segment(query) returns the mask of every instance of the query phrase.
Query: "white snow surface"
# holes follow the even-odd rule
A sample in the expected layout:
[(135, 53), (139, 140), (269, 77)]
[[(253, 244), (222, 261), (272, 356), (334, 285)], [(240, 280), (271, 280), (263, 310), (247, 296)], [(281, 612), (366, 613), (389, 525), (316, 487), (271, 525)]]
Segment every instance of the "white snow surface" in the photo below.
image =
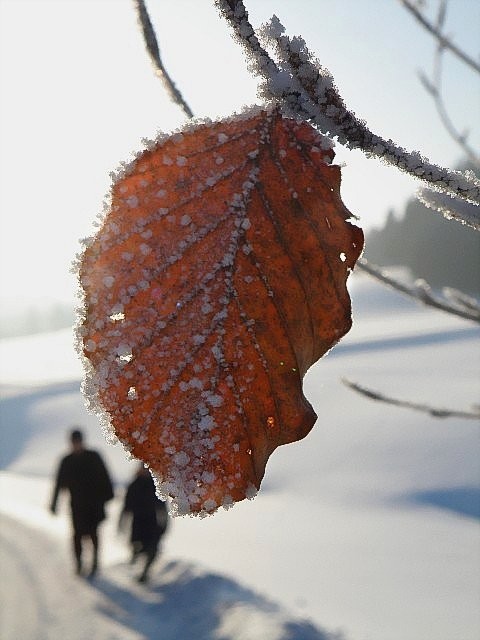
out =
[[(390, 395), (462, 410), (479, 401), (480, 355), (479, 331), (472, 323), (423, 307), (373, 282), (368, 276), (356, 273), (351, 282), (355, 324), (350, 334), (307, 374), (304, 391), (319, 416), (314, 429), (303, 441), (276, 449), (270, 460), (259, 496), (204, 519), (174, 518), (149, 586), (137, 585), (125, 535), (117, 534), (116, 524), (126, 482), (132, 477), (135, 466), (120, 447), (106, 443), (96, 417), (86, 412), (79, 389), (81, 372), (70, 331), (0, 341), (1, 424), (0, 437), (0, 637), (4, 640), (110, 639), (329, 640), (343, 636), (348, 640), (477, 640), (480, 636), (480, 553), (478, 520), (465, 507), (465, 496), (480, 492), (479, 448), (480, 428), (478, 421), (439, 418), (367, 400), (340, 384), (343, 376)], [(47, 511), (55, 467), (67, 448), (66, 434), (74, 424), (85, 428), (88, 445), (101, 451), (116, 482), (116, 495), (102, 529), (102, 562), (100, 575), (91, 581), (74, 577), (71, 564), (67, 498), (63, 498), (57, 517)], [(441, 496), (461, 496), (447, 508), (441, 508)]]

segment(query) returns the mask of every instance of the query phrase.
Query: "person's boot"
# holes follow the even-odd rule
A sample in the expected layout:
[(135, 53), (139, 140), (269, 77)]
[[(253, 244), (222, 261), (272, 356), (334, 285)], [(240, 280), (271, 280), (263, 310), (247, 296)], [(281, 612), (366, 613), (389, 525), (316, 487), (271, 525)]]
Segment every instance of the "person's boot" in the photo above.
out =
[(141, 583), (145, 583), (148, 581), (149, 575), (148, 577), (149, 570), (155, 558), (156, 554), (155, 550), (149, 550), (147, 554), (147, 556), (144, 568), (142, 573), (137, 580)]
[(141, 575), (137, 578), (137, 581), (140, 583), (144, 583), (148, 582), (148, 574), (147, 570), (144, 570)]
[(98, 570), (98, 545), (95, 545), (93, 551), (93, 557), (92, 566), (89, 575), (90, 578), (93, 578), (96, 574)]
[(73, 548), (75, 560), (75, 571), (76, 575), (82, 575), (82, 548), (81, 539), (79, 536), (75, 535), (73, 539)]
[(75, 571), (76, 575), (81, 575), (82, 573), (83, 568), (81, 555), (81, 550), (76, 549), (75, 552)]

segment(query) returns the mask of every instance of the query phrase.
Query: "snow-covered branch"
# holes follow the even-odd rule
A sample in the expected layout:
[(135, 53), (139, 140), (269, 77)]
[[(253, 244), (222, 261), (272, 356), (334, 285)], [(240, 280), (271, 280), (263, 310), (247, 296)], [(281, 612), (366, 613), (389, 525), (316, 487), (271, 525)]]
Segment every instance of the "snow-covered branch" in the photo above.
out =
[(371, 275), (381, 282), (422, 303), (474, 322), (480, 323), (480, 304), (473, 298), (453, 288), (444, 288), (442, 291), (443, 297), (440, 297), (434, 293), (429, 285), (423, 280), (418, 280), (412, 285), (407, 285), (390, 276), (384, 271), (378, 267), (370, 264), (366, 259), (360, 258), (357, 263), (357, 268), (363, 270)]
[(436, 38), (440, 46), (448, 49), (461, 60), (475, 71), (480, 74), (480, 64), (472, 58), (456, 45), (452, 41), (450, 38), (443, 34), (441, 28), (437, 25), (432, 24), (415, 5), (411, 0), (400, 0), (401, 4), (409, 11), (424, 28)]
[(476, 230), (480, 230), (480, 207), (460, 199), (451, 197), (447, 193), (442, 193), (425, 188), (418, 191), (416, 195), (417, 199), (428, 208), (438, 212), (448, 219), (454, 219)]
[[(277, 103), (286, 115), (311, 122), (325, 134), (336, 138), (342, 144), (351, 148), (360, 149), (368, 156), (378, 158), (421, 180), (437, 191), (441, 191), (476, 204), (480, 204), (480, 181), (472, 174), (466, 174), (440, 167), (431, 163), (417, 152), (409, 152), (393, 142), (372, 133), (364, 122), (348, 109), (334, 84), (332, 76), (311, 54), (302, 38), (285, 36), (284, 29), (276, 16), (259, 32), (260, 40), (255, 34), (242, 0), (214, 0), (220, 12), (231, 25), (238, 41), (242, 44), (250, 60), (250, 69), (263, 79), (259, 94), (267, 101)], [(269, 47), (275, 49), (276, 62), (267, 51)]]
[(156, 75), (161, 79), (168, 93), (174, 102), (180, 106), (188, 118), (193, 118), (193, 113), (185, 100), (168, 73), (161, 59), (157, 38), (146, 7), (144, 0), (134, 0), (134, 4), (137, 14), (139, 24), (142, 30), (146, 48), (150, 57), (155, 70)]
[(472, 411), (463, 411), (452, 409), (441, 408), (422, 403), (416, 403), (387, 396), (381, 393), (362, 386), (342, 377), (343, 384), (355, 391), (371, 399), (378, 401), (405, 408), (417, 410), (429, 414), (433, 417), (442, 418), (449, 418), (451, 417), (480, 420), (480, 409), (476, 409)]

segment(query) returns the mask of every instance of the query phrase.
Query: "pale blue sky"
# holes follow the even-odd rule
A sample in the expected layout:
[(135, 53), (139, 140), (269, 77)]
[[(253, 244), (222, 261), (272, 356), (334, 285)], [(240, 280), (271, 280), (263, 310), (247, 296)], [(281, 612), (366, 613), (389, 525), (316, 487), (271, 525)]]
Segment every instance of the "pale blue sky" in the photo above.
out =
[[(92, 234), (92, 223), (109, 188), (109, 172), (140, 146), (140, 139), (182, 125), (184, 115), (170, 103), (145, 54), (130, 0), (0, 0), (1, 132), (0, 201), (1, 209), (0, 292), (5, 304), (39, 299), (73, 301), (76, 281), (68, 269), (79, 247), (77, 239)], [(417, 79), (417, 69), (431, 70), (434, 41), (395, 0), (246, 0), (252, 22), (257, 25), (276, 13), (291, 35), (301, 34), (324, 65), (331, 71), (347, 105), (369, 124), (373, 131), (420, 152), (439, 164), (452, 165), (461, 157), (457, 147), (442, 128), (429, 98)], [(210, 0), (149, 0), (148, 5), (158, 33), (163, 59), (197, 116), (229, 115), (256, 100), (256, 82), (247, 72), (241, 48), (234, 43)], [(364, 156), (337, 148), (337, 160), (345, 163), (342, 187), (344, 201), (366, 229), (381, 223), (389, 206), (399, 210), (418, 185), (413, 180)], [(451, 56), (446, 57), (445, 92), (451, 112), (460, 126), (472, 128), (472, 141), (479, 145), (478, 118), (480, 100), (478, 79)], [(475, 0), (451, 0), (447, 31), (475, 58), (479, 51), (480, 3)], [(438, 3), (429, 0), (432, 10)]]

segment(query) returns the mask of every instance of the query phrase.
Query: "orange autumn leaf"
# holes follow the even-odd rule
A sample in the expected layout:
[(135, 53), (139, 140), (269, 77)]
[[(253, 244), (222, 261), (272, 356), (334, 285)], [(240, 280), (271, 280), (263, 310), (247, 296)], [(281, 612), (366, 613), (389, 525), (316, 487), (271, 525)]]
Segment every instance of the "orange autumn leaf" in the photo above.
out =
[(114, 182), (110, 207), (98, 233), (85, 250), (80, 263), (80, 279), (86, 302), (80, 333), (88, 368), (87, 391), (128, 450), (151, 467), (161, 494), (171, 496), (177, 513), (209, 513), (255, 494), (264, 475), (267, 460), (277, 446), (304, 438), (317, 418), (302, 391), (302, 379), (309, 367), (337, 342), (351, 327), (351, 307), (345, 281), (363, 247), (363, 233), (348, 221), (351, 216), (339, 198), (340, 168), (331, 164), (333, 152), (325, 147), (324, 140), (311, 126), (285, 118), (275, 110), (253, 112), (227, 121), (197, 125), (150, 145)]

